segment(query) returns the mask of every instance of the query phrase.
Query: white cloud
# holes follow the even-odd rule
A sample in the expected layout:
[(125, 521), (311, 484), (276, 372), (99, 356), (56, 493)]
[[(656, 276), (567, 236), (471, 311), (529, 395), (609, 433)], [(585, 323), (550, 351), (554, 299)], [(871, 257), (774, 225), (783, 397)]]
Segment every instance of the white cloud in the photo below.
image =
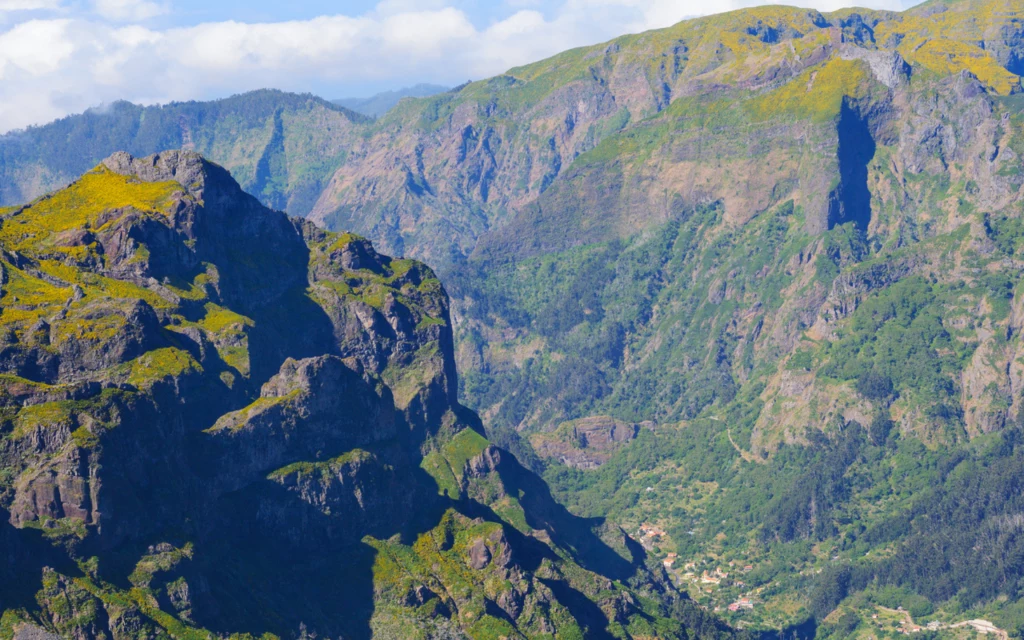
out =
[(34, 77), (49, 76), (60, 70), (75, 49), (69, 40), (68, 30), (71, 23), (67, 20), (32, 20), (17, 25), (0, 36), (0, 80), (6, 81), (17, 80), (15, 76)]
[(13, 11), (44, 10), (50, 10), (59, 8), (60, 4), (60, 0), (0, 0), (0, 12)]
[(94, 9), (97, 14), (106, 19), (119, 22), (142, 21), (167, 13), (168, 9), (165, 4), (144, 0), (94, 0)]
[[(619, 34), (669, 25), (687, 16), (737, 8), (750, 0), (704, 0), (700, 3), (674, 0), (563, 0), (558, 9), (545, 14), (525, 7), (492, 24), (477, 27), (464, 12), (448, 5), (448, 0), (389, 0), (363, 16), (324, 16), (308, 20), (258, 24), (229, 21), (166, 29), (119, 22), (144, 20), (165, 5), (147, 1), (96, 0), (93, 8), (107, 19), (79, 17), (25, 21), (0, 33), (0, 132), (39, 123), (118, 98), (147, 103), (210, 98), (262, 87), (301, 91), (331, 86), (400, 86), (424, 81), (455, 83), (489, 76), (575, 46), (606, 40)], [(0, 10), (4, 7), (51, 0), (0, 0)], [(826, 8), (847, 0), (803, 0)], [(901, 0), (869, 0), (893, 5)]]
[(437, 11), (418, 11), (391, 15), (380, 23), (378, 35), (380, 43), (389, 51), (406, 51), (415, 55), (439, 55), (452, 43), (470, 41), (477, 35), (477, 31), (463, 12), (450, 8)]

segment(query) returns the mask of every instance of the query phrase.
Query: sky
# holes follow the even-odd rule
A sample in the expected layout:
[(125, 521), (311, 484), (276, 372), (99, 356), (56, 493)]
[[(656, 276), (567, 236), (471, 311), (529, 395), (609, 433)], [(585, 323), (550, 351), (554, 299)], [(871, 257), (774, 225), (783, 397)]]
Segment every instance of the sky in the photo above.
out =
[[(328, 98), (361, 97), (422, 82), (450, 85), (485, 78), (573, 47), (602, 42), (623, 34), (670, 26), (682, 19), (761, 4), (756, 0), (213, 0), (0, 0), (0, 133), (42, 123), (122, 99), (146, 105), (193, 99), (213, 99), (263, 87), (313, 93)], [(790, 3), (826, 11), (850, 5), (901, 10), (914, 0), (786, 0)]]

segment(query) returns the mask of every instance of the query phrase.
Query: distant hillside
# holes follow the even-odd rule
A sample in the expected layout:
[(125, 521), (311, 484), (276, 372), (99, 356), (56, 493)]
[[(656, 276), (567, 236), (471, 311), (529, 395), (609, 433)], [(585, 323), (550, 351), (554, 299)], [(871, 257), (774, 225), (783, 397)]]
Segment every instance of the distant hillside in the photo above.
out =
[(333, 100), (333, 103), (371, 117), (381, 117), (402, 99), (408, 97), (416, 98), (433, 96), (448, 91), (449, 87), (425, 83), (421, 83), (414, 86), (391, 91), (387, 91), (365, 98), (345, 98)]
[(258, 196), (266, 205), (300, 215), (309, 212), (328, 178), (344, 157), (355, 129), (368, 118), (312, 95), (297, 95), (274, 90), (261, 90), (210, 102), (187, 102), (147, 108), (122, 101), (48, 124), (0, 136), (0, 206), (24, 203), (50, 190), (64, 186), (114, 152), (124, 149), (139, 156), (171, 148), (193, 149), (226, 166), (246, 190)]

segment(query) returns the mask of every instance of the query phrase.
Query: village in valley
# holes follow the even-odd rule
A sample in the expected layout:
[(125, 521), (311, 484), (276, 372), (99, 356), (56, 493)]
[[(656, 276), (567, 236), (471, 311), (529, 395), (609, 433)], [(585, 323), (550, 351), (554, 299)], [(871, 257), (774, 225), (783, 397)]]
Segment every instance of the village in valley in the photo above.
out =
[[(726, 617), (737, 628), (749, 628), (759, 626), (754, 620), (742, 614), (763, 610), (765, 602), (759, 597), (768, 585), (749, 587), (743, 578), (755, 570), (755, 565), (725, 559), (712, 555), (699, 559), (683, 559), (677, 552), (665, 550), (675, 547), (666, 531), (655, 523), (643, 522), (635, 532), (635, 536), (646, 551), (659, 559), (666, 572), (676, 586), (705, 608)], [(901, 606), (893, 608), (876, 605), (870, 608), (871, 613), (836, 610), (823, 623), (840, 626), (844, 615), (857, 617), (856, 632), (845, 635), (866, 640), (878, 640), (919, 634), (923, 638), (954, 638), (958, 640), (972, 640), (983, 637), (992, 637), (996, 640), (1009, 640), (1009, 634), (988, 620), (974, 619), (952, 622), (935, 619), (916, 623), (912, 614)], [(848, 617), (844, 623), (850, 624)]]
[[(727, 604), (724, 608), (731, 612), (751, 611), (755, 609), (754, 592), (742, 593), (746, 585), (739, 576), (754, 570), (752, 565), (737, 566), (733, 560), (729, 562), (726, 569), (713, 564), (713, 559), (703, 564), (695, 560), (682, 561), (676, 552), (669, 552), (663, 555), (662, 563), (666, 571), (677, 586), (689, 592), (694, 599), (705, 605), (703, 595), (710, 596), (719, 592), (723, 595), (730, 595), (737, 590), (741, 592), (735, 600)], [(648, 551), (660, 550), (660, 545), (670, 541), (667, 532), (658, 526), (648, 523), (642, 523), (636, 535), (641, 545)], [(721, 612), (723, 607), (718, 604), (713, 604), (714, 612)], [(719, 598), (712, 598), (711, 602), (716, 603)]]

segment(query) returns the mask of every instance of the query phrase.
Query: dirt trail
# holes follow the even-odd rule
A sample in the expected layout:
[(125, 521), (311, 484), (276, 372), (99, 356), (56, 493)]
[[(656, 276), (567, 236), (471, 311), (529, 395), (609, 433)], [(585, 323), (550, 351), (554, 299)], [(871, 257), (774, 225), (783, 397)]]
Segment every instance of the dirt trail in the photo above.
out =
[(753, 454), (741, 448), (734, 440), (731, 434), (731, 429), (727, 428), (727, 435), (730, 442), (735, 449), (745, 461), (755, 463), (760, 463), (764, 461), (759, 459)]

